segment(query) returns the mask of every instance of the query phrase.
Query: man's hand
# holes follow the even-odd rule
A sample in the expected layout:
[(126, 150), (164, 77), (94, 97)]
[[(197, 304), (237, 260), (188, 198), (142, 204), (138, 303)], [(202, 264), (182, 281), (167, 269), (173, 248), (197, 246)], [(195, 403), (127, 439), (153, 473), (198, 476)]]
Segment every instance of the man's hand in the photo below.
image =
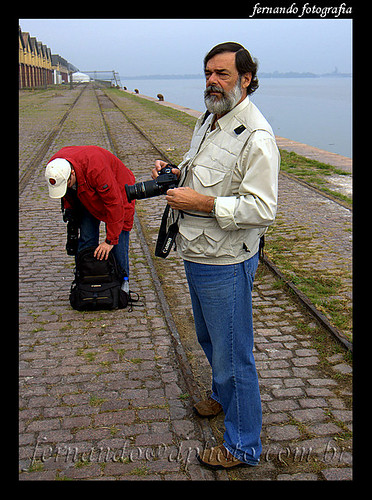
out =
[[(160, 160), (156, 160), (155, 163), (155, 167), (152, 171), (152, 179), (156, 179), (159, 175), (160, 170), (164, 167), (168, 165), (168, 162), (167, 162)], [(172, 173), (176, 175), (179, 178), (181, 172), (180, 171), (178, 168), (172, 168)]]
[(95, 249), (94, 256), (95, 257), (99, 260), (103, 260), (103, 259), (107, 260), (108, 258), (109, 252), (112, 250), (113, 246), (105, 242), (103, 242)]
[(204, 212), (208, 213), (212, 211), (214, 203), (214, 197), (208, 196), (203, 195), (188, 187), (179, 187), (181, 188), (169, 189), (166, 195), (166, 199), (171, 208), (179, 210), (192, 210)]

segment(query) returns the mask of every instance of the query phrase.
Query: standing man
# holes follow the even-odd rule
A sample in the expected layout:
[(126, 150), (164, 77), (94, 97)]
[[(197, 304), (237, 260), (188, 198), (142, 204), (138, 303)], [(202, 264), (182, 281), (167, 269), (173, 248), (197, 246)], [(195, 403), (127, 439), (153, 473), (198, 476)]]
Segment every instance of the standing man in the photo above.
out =
[[(262, 449), (260, 438), (262, 415), (258, 380), (253, 353), (252, 288), (259, 257), (259, 243), (268, 226), (274, 222), (277, 205), (278, 177), (280, 158), (272, 128), (248, 96), (258, 88), (257, 66), (246, 49), (238, 43), (228, 42), (215, 46), (203, 59), (206, 82), (205, 101), (207, 112), (200, 117), (195, 127), (190, 149), (179, 166), (180, 187), (168, 190), (166, 198), (170, 207), (180, 214), (177, 241), (178, 251), (183, 259), (191, 297), (197, 337), (212, 368), (212, 391), (210, 399), (195, 404), (194, 409), (201, 417), (215, 416), (223, 409), (225, 416), (224, 445), (205, 450), (197, 457), (201, 463), (213, 468), (227, 468), (246, 465), (257, 465)], [(157, 159), (153, 173), (154, 179), (165, 162)]]
[[(77, 253), (90, 246), (96, 246), (95, 257), (100, 260), (107, 259), (110, 251), (113, 250), (118, 265), (122, 280), (129, 275), (129, 232), (133, 225), (135, 202), (128, 203), (125, 191), (125, 184), (134, 184), (135, 178), (132, 172), (115, 156), (110, 152), (97, 146), (69, 146), (62, 149), (52, 156), (45, 170), (45, 176), (51, 198), (62, 198), (63, 208), (78, 211), (80, 222), (80, 232)], [(106, 223), (106, 239), (99, 244), (99, 230), (100, 220)]]

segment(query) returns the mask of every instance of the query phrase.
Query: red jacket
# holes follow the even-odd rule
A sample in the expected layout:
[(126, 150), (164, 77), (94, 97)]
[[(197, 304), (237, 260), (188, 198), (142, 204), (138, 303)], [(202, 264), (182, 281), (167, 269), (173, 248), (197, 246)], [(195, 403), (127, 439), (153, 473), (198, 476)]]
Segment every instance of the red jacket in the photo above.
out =
[[(96, 146), (71, 146), (62, 148), (49, 161), (58, 158), (63, 158), (71, 163), (76, 173), (77, 185), (77, 194), (79, 199), (90, 213), (97, 219), (106, 223), (106, 242), (113, 245), (117, 244), (119, 236), (122, 230), (130, 231), (133, 225), (135, 202), (128, 203), (125, 191), (125, 184), (135, 184), (135, 178), (132, 172), (115, 156), (111, 152)], [(67, 195), (63, 199), (64, 208), (70, 208), (71, 204)]]

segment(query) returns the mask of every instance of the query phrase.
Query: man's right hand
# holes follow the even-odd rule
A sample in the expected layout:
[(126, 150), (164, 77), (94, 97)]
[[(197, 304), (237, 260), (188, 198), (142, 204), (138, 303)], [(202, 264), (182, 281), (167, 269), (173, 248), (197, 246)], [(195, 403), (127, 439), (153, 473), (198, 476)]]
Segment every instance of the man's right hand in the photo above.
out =
[[(168, 165), (168, 162), (167, 162), (160, 160), (156, 160), (155, 163), (155, 167), (152, 171), (152, 179), (156, 179), (158, 177), (159, 173), (160, 170), (164, 167)], [(174, 173), (179, 178), (181, 172), (180, 171), (178, 168), (172, 168), (172, 173)]]

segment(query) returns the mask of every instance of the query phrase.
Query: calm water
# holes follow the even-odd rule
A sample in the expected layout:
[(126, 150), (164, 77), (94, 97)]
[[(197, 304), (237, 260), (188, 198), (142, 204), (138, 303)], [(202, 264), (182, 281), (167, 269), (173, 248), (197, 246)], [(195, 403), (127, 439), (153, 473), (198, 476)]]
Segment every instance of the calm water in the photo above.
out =
[[(277, 135), (349, 157), (352, 157), (352, 78), (327, 78), (260, 78), (260, 88), (250, 97), (268, 120)], [(121, 83), (130, 90), (139, 89), (140, 93), (154, 97), (159, 93), (163, 94), (166, 101), (185, 106), (195, 110), (204, 111), (203, 93), (205, 85), (204, 79), (151, 79), (126, 80), (122, 78)]]

